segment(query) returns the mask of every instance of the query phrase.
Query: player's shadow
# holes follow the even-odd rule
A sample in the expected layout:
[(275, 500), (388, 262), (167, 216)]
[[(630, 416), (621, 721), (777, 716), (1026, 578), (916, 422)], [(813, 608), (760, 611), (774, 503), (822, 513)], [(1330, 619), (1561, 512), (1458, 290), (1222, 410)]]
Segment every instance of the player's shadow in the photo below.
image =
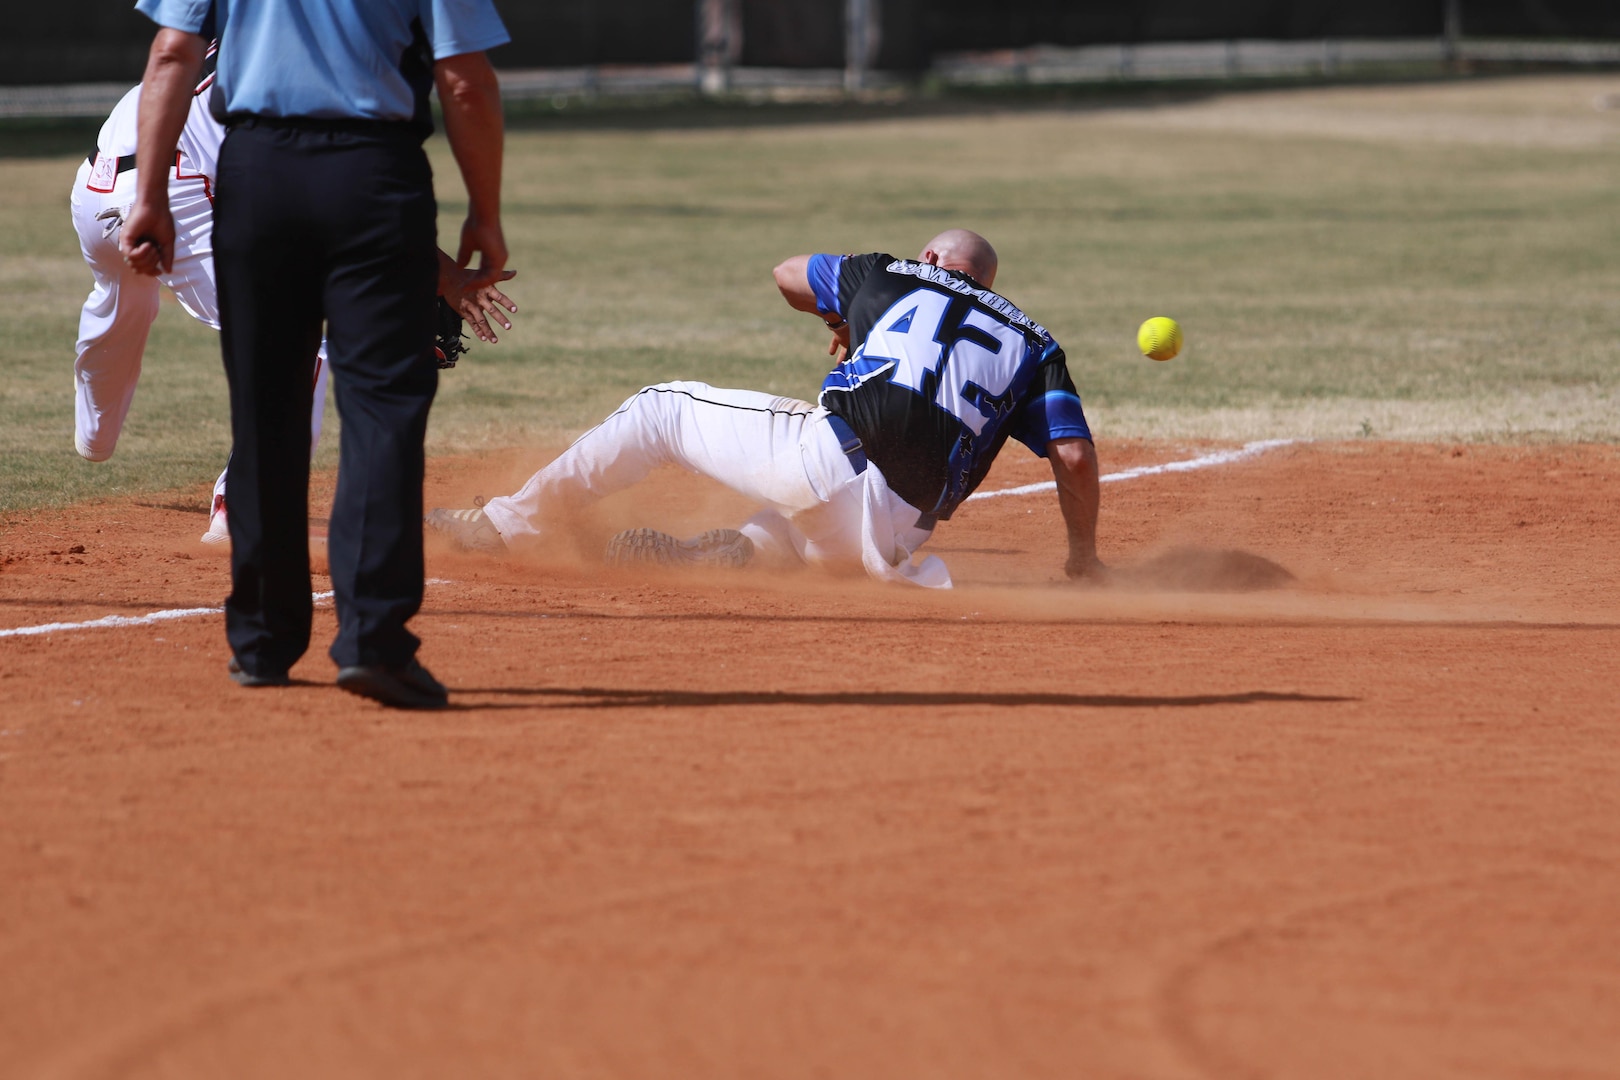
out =
[(1168, 708), (1273, 703), (1343, 703), (1361, 700), (1348, 696), (1258, 691), (1223, 694), (1153, 695), (991, 692), (885, 691), (816, 692), (641, 690), (588, 687), (452, 687), (454, 695), (483, 695), (545, 699), (526, 704), (482, 705), (456, 701), (459, 708), (511, 708), (582, 709), (759, 707), (794, 705), (829, 707), (974, 706), (1010, 707)]

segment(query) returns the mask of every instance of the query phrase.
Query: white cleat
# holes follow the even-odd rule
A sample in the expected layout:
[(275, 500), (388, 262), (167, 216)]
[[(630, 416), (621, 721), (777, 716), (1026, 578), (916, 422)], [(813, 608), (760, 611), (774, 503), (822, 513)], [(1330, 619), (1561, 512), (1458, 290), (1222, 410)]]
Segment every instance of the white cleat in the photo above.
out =
[(754, 545), (748, 537), (733, 529), (711, 530), (691, 539), (683, 540), (650, 528), (639, 528), (622, 532), (609, 539), (604, 556), (606, 563), (623, 566), (638, 565), (707, 567), (733, 569), (745, 567), (754, 555)]
[(448, 509), (436, 508), (424, 515), (424, 522), (429, 528), (450, 540), (453, 545), (462, 550), (494, 555), (504, 554), (507, 548), (504, 540), (482, 509)]
[(208, 528), (201, 538), (202, 543), (213, 545), (224, 545), (230, 543), (230, 539), (225, 501), (223, 496), (215, 495)]

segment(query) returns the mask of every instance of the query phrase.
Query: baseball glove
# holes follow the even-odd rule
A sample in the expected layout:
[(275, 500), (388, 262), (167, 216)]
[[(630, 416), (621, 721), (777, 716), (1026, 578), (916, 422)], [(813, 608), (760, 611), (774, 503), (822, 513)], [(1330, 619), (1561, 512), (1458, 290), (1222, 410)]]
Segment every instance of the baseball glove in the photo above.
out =
[(460, 315), (442, 296), (437, 301), (435, 351), (439, 369), (453, 368), (468, 348), (462, 341), (464, 321)]

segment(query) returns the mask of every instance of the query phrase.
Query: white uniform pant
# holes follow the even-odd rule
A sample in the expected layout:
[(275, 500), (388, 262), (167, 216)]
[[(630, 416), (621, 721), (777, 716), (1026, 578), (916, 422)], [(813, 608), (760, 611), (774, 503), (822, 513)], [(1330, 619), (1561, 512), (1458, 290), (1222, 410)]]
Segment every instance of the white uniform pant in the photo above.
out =
[[(173, 269), (157, 279), (136, 273), (127, 267), (118, 248), (118, 230), (96, 216), (109, 208), (126, 214), (134, 197), (136, 169), (118, 175), (109, 193), (90, 190), (90, 163), (81, 164), (69, 201), (84, 260), (92, 271), (95, 283), (81, 310), (75, 366), (75, 447), (80, 455), (92, 461), (104, 461), (112, 456), (132, 402), (150, 329), (159, 311), (159, 282), (169, 288), (189, 315), (218, 331), (219, 320), (212, 254), (212, 202), (205, 178), (169, 179), (169, 197), (176, 228)], [(320, 435), (327, 378), (324, 341), (319, 355), (311, 421), (312, 453)], [(216, 494), (223, 492), (223, 473), (216, 484)]]
[[(875, 466), (858, 475), (827, 420), (826, 410), (803, 401), (752, 391), (715, 388), (699, 382), (674, 382), (644, 388), (532, 478), (512, 497), (491, 499), (483, 509), (494, 526), (514, 548), (548, 534), (583, 506), (642, 481), (655, 467), (672, 464), (711, 478), (767, 507), (741, 527), (766, 558), (788, 559), (828, 568), (865, 569), (875, 576), (920, 580), (909, 558), (931, 533), (917, 526), (919, 511), (891, 493)], [(938, 559), (927, 559), (924, 585), (949, 585)]]

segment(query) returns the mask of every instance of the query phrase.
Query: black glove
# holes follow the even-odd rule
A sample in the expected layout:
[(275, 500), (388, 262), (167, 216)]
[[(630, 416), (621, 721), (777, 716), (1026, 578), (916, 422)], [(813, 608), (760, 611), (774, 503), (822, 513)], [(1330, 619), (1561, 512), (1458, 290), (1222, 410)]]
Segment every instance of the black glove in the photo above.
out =
[(459, 313), (442, 297), (437, 297), (435, 351), (439, 369), (453, 368), (462, 354), (468, 351), (468, 347), (462, 343), (464, 322)]

